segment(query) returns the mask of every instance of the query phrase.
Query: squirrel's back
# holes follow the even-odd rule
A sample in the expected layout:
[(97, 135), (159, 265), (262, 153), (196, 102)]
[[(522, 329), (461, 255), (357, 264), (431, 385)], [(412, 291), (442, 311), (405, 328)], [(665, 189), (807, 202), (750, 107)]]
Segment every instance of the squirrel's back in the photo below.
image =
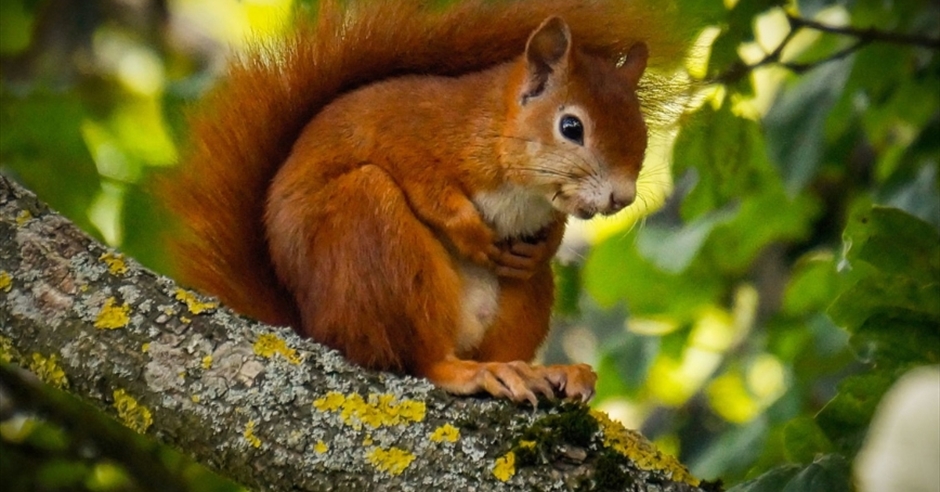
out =
[(536, 1), (474, 0), (447, 7), (411, 0), (373, 0), (358, 2), (323, 0), (315, 17), (298, 15), (293, 33), (281, 42), (258, 46), (229, 66), (228, 74), (190, 116), (191, 142), (176, 175), (161, 190), (170, 208), (181, 218), (182, 231), (172, 240), (179, 280), (214, 295), (238, 311), (271, 324), (298, 324), (295, 303), (279, 282), (270, 261), (263, 227), (264, 205), (269, 185), (308, 120), (339, 95), (371, 83), (406, 74), (462, 75), (509, 60), (521, 53), (532, 30), (550, 15), (562, 16), (583, 48), (616, 61), (635, 43), (642, 40), (649, 46), (651, 67), (673, 66), (680, 59), (683, 43), (680, 34), (651, 3), (610, 0), (540, 0)]

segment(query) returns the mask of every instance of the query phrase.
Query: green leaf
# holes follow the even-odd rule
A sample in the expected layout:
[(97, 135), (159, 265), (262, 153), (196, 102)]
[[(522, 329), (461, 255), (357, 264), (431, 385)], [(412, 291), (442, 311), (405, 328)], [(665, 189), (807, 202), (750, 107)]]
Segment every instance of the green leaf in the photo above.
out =
[(778, 492), (798, 474), (801, 470), (800, 465), (785, 465), (774, 468), (755, 479), (744, 482), (727, 490), (727, 492)]
[(861, 445), (871, 418), (881, 399), (896, 379), (895, 374), (882, 371), (876, 371), (845, 378), (839, 385), (837, 395), (825, 405), (816, 416), (816, 421), (825, 434), (839, 450), (849, 456), (854, 456)]
[(93, 232), (97, 229), (88, 221), (87, 211), (100, 189), (99, 175), (79, 128), (89, 115), (85, 106), (76, 94), (34, 94), (28, 99), (17, 98), (4, 91), (0, 96), (0, 156), (3, 167), (57, 211), (66, 216), (86, 232)]
[(740, 117), (732, 112), (730, 102), (726, 102), (717, 110), (707, 105), (695, 113), (678, 135), (673, 152), (674, 169), (676, 174), (688, 173), (695, 181), (694, 185), (682, 201), (681, 214), (684, 220), (691, 221), (717, 209), (736, 203), (743, 197), (756, 193), (765, 193), (780, 188), (779, 180), (769, 160), (760, 128), (756, 122)]
[(659, 352), (661, 340), (660, 336), (648, 336), (627, 332), (616, 347), (611, 350), (610, 355), (619, 377), (625, 385), (628, 395), (632, 395), (641, 389), (647, 378), (648, 371)]
[(124, 239), (121, 245), (121, 250), (147, 267), (158, 272), (165, 273), (171, 272), (170, 259), (167, 254), (167, 227), (155, 227), (154, 224), (172, 224), (173, 219), (166, 210), (157, 205), (158, 201), (153, 194), (143, 187), (138, 185), (127, 185), (121, 218), (124, 231)]
[(836, 454), (830, 454), (818, 458), (792, 478), (782, 490), (782, 492), (852, 492), (852, 482), (850, 464), (843, 456)]
[(682, 274), (672, 274), (658, 268), (638, 252), (635, 231), (627, 235), (611, 238), (599, 244), (591, 250), (583, 269), (584, 289), (601, 307), (608, 308), (622, 302), (626, 303), (633, 316), (648, 316), (668, 313), (672, 318), (680, 321), (690, 318), (703, 305), (711, 302), (721, 294), (721, 279), (698, 272), (686, 272)]
[(794, 196), (813, 180), (820, 165), (825, 136), (824, 129), (829, 111), (837, 101), (851, 69), (851, 58), (827, 63), (815, 69), (781, 94), (764, 119), (768, 151), (783, 177), (788, 194)]
[(757, 478), (743, 483), (731, 488), (726, 492), (848, 492), (852, 491), (850, 465), (844, 457), (836, 454), (831, 454), (820, 457), (805, 467), (797, 465), (784, 465), (771, 470)]
[[(925, 164), (911, 176), (902, 178), (900, 182), (883, 190), (882, 195), (884, 204), (901, 209), (925, 221), (935, 228), (940, 229), (940, 170), (938, 165), (939, 159), (928, 159)], [(940, 125), (938, 127), (933, 135), (940, 135)]]
[(863, 261), (886, 273), (907, 276), (920, 282), (931, 283), (940, 282), (940, 232), (929, 224), (899, 209), (886, 207), (875, 206), (867, 210), (853, 214), (845, 231), (843, 239), (845, 244), (844, 255), (849, 267), (855, 262)]
[(706, 242), (705, 253), (724, 271), (742, 273), (752, 265), (757, 256), (766, 246), (779, 241), (794, 241), (803, 239), (810, 234), (811, 219), (819, 213), (819, 205), (813, 200), (805, 196), (790, 198), (781, 190), (765, 190), (765, 192), (749, 197), (742, 202), (738, 213), (733, 219), (717, 226)]
[(812, 253), (805, 258), (798, 260), (791, 277), (787, 284), (783, 299), (781, 310), (784, 314), (792, 316), (817, 312), (826, 308), (838, 292), (838, 281), (833, 256), (828, 253)]
[(762, 448), (768, 437), (769, 423), (767, 417), (762, 415), (741, 426), (734, 426), (714, 439), (708, 445), (705, 449), (700, 451), (696, 457), (689, 461), (690, 468), (699, 476), (712, 476), (723, 475), (732, 470), (742, 473), (760, 457), (755, 451)]
[[(844, 234), (843, 268), (846, 274), (861, 277), (834, 301), (828, 312), (834, 322), (853, 332), (859, 332), (864, 325), (864, 336), (852, 342), (857, 347), (875, 344), (868, 352), (898, 355), (912, 349), (917, 356), (900, 360), (931, 360), (932, 356), (923, 352), (936, 348), (931, 345), (921, 346), (918, 354), (916, 343), (932, 340), (940, 331), (940, 233), (930, 225), (898, 209), (877, 206), (854, 213)], [(889, 343), (892, 338), (898, 338), (897, 343)]]
[(37, 474), (37, 486), (44, 490), (55, 490), (70, 489), (77, 486), (86, 479), (90, 471), (89, 466), (81, 461), (74, 461), (62, 459), (54, 459), (46, 462), (42, 465)]
[(0, 54), (11, 55), (22, 52), (28, 48), (36, 17), (35, 6), (37, 2), (25, 0), (4, 0), (0, 5)]
[(935, 323), (940, 323), (940, 284), (924, 284), (903, 276), (893, 275), (875, 275), (861, 279), (839, 296), (828, 310), (828, 314), (836, 324), (853, 332), (874, 315), (881, 315), (884, 322), (894, 319), (922, 318), (926, 321), (934, 320)]
[(817, 454), (830, 452), (834, 449), (832, 444), (812, 417), (805, 415), (790, 420), (785, 426), (783, 435), (786, 457), (790, 462), (811, 462)]
[(683, 271), (689, 266), (712, 231), (716, 226), (728, 220), (733, 214), (729, 211), (719, 211), (702, 217), (680, 228), (665, 228), (651, 225), (646, 227), (638, 237), (637, 246), (639, 252), (654, 265), (662, 271), (675, 274)]
[(850, 339), (851, 346), (863, 361), (874, 363), (882, 369), (890, 369), (895, 367), (925, 364), (935, 364), (940, 362), (940, 331), (935, 318), (911, 313), (905, 311), (897, 313), (880, 312), (870, 317), (859, 327)]
[(728, 13), (726, 23), (723, 27), (721, 34), (714, 41), (709, 59), (708, 73), (711, 78), (728, 70), (731, 66), (739, 61), (737, 50), (741, 43), (754, 40), (754, 19), (760, 14), (770, 9), (785, 4), (780, 0), (754, 0), (750, 1), (738, 1)]

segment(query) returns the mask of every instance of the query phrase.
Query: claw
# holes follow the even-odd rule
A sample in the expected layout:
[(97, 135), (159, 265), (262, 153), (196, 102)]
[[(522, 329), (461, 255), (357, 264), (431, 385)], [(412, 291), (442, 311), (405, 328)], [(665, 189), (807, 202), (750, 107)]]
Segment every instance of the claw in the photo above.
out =
[(574, 365), (556, 365), (545, 367), (545, 378), (552, 383), (565, 398), (572, 399), (579, 399), (584, 402), (589, 401), (593, 396), (597, 376), (589, 366), (585, 364), (578, 364)]
[(534, 366), (521, 361), (507, 362), (487, 362), (465, 361), (452, 358), (440, 363), (432, 368), (428, 375), (435, 384), (453, 393), (460, 394), (470, 394), (483, 391), (499, 398), (506, 398), (518, 403), (527, 401), (537, 408), (539, 394), (552, 400), (559, 394), (565, 398), (587, 401), (594, 395), (595, 373), (586, 364), (570, 365)]

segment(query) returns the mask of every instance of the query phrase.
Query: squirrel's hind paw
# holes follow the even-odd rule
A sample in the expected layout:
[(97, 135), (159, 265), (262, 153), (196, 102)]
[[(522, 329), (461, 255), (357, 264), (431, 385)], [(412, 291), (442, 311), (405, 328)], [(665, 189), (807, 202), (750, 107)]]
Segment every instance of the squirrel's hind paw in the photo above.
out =
[(535, 408), (540, 395), (552, 400), (559, 394), (565, 398), (578, 399), (587, 402), (594, 394), (594, 387), (597, 376), (587, 364), (568, 365), (534, 366), (521, 361), (505, 362), (481, 362), (451, 359), (435, 364), (426, 376), (435, 384), (450, 393), (459, 394), (488, 393), (496, 397), (506, 398), (518, 403), (529, 401)]

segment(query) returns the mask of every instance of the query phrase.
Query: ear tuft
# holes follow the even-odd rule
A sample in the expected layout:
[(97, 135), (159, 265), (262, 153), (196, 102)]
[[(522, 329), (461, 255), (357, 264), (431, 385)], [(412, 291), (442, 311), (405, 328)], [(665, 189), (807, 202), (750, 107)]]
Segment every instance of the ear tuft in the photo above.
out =
[(523, 104), (528, 98), (538, 96), (543, 90), (548, 80), (565, 62), (570, 51), (571, 43), (570, 31), (565, 21), (558, 17), (550, 17), (544, 21), (530, 36), (526, 46), (525, 54), (527, 63), (527, 79), (522, 95)]
[(636, 86), (646, 68), (649, 55), (648, 46), (643, 42), (636, 42), (630, 49), (620, 69), (620, 73), (624, 76), (631, 85)]

